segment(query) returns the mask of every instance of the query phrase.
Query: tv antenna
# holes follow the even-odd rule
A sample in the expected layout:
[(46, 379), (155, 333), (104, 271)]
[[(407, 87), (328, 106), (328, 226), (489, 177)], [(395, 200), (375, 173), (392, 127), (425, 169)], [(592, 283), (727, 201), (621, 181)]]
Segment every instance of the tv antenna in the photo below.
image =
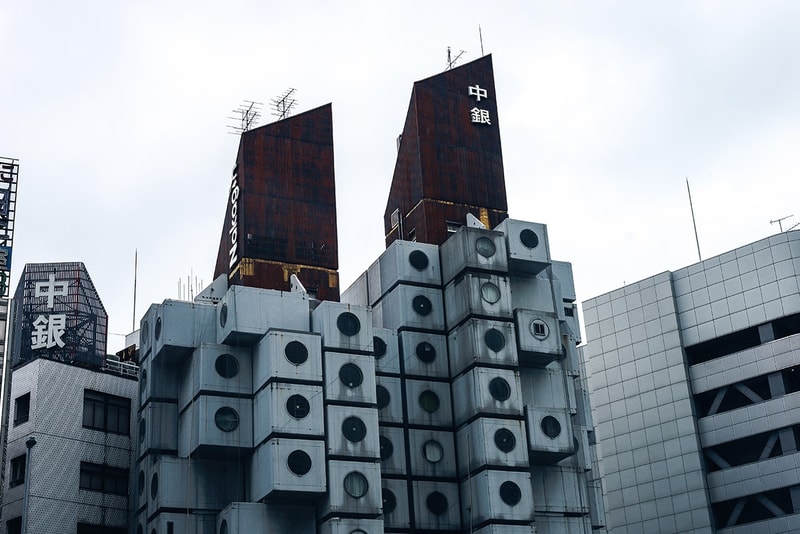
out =
[(461, 49), (454, 59), (452, 58), (451, 47), (447, 46), (447, 70), (452, 69), (460, 58), (466, 51), (462, 50)]
[(290, 115), (292, 108), (296, 105), (297, 101), (292, 96), (297, 90), (293, 88), (290, 88), (276, 98), (271, 100), (272, 115), (278, 117), (278, 120), (282, 120), (286, 118)]
[(249, 130), (253, 127), (260, 117), (262, 103), (248, 100), (244, 100), (240, 106), (233, 110), (234, 116), (228, 117), (229, 120), (235, 121), (234, 124), (229, 124), (228, 127), (231, 131), (228, 133), (239, 135)]
[[(775, 220), (769, 220), (770, 224), (778, 223), (779, 224), (779, 228), (781, 233), (784, 231), (782, 226), (782, 222), (787, 219), (792, 218), (794, 214), (782, 217)], [(789, 231), (799, 226), (800, 226), (800, 223), (796, 223), (789, 228), (785, 231)]]

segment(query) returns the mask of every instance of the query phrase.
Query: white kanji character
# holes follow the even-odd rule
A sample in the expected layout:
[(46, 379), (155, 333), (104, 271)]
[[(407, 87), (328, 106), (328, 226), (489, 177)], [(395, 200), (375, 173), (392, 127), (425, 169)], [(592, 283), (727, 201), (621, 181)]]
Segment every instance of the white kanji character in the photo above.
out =
[(52, 348), (56, 346), (62, 348), (66, 345), (62, 338), (66, 329), (66, 314), (57, 314), (52, 316), (39, 315), (33, 323), (33, 328), (31, 338), (31, 348), (34, 350), (45, 348)]
[(62, 348), (66, 345), (62, 338), (66, 329), (66, 314), (50, 315), (50, 321), (48, 331), (48, 348), (56, 346)]
[(481, 98), (487, 98), (487, 90), (482, 88), (477, 84), (474, 86), (469, 86), (468, 91), (468, 96), (475, 96), (480, 103)]
[(39, 315), (36, 320), (33, 321), (33, 329), (31, 339), (31, 348), (34, 350), (47, 347), (48, 335), (48, 320), (47, 316)]
[(470, 110), (472, 123), (491, 124), (490, 116), (489, 115), (489, 111), (475, 107)]
[(48, 282), (36, 282), (34, 297), (47, 297), (47, 308), (52, 310), (55, 296), (68, 296), (68, 283), (64, 281), (55, 282), (55, 274), (50, 274)]

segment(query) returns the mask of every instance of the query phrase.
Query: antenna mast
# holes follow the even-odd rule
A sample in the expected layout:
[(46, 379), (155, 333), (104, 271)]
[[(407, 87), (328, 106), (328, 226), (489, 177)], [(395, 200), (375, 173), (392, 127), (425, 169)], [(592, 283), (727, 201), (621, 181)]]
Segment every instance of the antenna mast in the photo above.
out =
[[(775, 220), (769, 220), (770, 224), (778, 223), (779, 225), (779, 229), (781, 233), (784, 231), (782, 227), (782, 222), (787, 219), (793, 217), (793, 215), (794, 214), (782, 217)], [(787, 231), (791, 230), (800, 225), (800, 223), (796, 223), (787, 229)]]
[(481, 26), (479, 24), (479, 35), (481, 50), (481, 56), (483, 56), (485, 55), (484, 50), (482, 36)]
[(135, 249), (134, 274), (133, 300), (133, 309), (132, 328), (132, 332), (136, 330), (136, 305), (137, 287), (138, 265), (138, 249)]
[(702, 261), (696, 224), (692, 201), (690, 188), (689, 185), (688, 178), (686, 178), (686, 183), (690, 206), (694, 230), (696, 242), (699, 261)]
[(461, 49), (454, 59), (451, 55), (451, 47), (447, 46), (447, 70), (451, 70), (459, 59), (466, 51), (462, 50)]
[(234, 116), (226, 117), (230, 120), (235, 121), (234, 124), (229, 124), (228, 127), (231, 131), (228, 133), (239, 135), (247, 131), (253, 127), (261, 115), (260, 110), (262, 103), (246, 100), (244, 100), (240, 106), (233, 110)]
[(296, 105), (297, 101), (292, 96), (297, 90), (293, 88), (290, 88), (276, 98), (271, 100), (272, 115), (278, 117), (278, 120), (282, 120), (286, 118), (290, 115), (292, 108)]

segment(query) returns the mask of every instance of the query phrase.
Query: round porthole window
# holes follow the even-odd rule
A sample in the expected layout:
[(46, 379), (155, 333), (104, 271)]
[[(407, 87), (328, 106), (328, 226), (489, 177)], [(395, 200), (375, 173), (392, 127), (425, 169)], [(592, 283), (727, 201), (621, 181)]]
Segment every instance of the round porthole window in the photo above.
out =
[(353, 442), (360, 442), (366, 435), (366, 426), (362, 420), (354, 416), (350, 416), (345, 419), (342, 424), (342, 431), (347, 440)]
[(350, 312), (342, 312), (337, 319), (337, 327), (341, 333), (347, 336), (352, 336), (357, 334), (361, 328), (360, 321), (357, 316)]
[(139, 424), (139, 442), (142, 443), (144, 442), (146, 435), (146, 418), (142, 417)]
[(143, 345), (145, 342), (149, 342), (149, 333), (150, 335), (149, 326), (149, 322), (147, 319), (143, 319), (142, 323), (141, 324), (141, 335), (143, 335)]
[(539, 243), (539, 239), (536, 233), (529, 229), (523, 229), (519, 235), (521, 243), (526, 247), (530, 249), (537, 247)]
[(344, 479), (344, 488), (347, 494), (356, 499), (362, 498), (367, 493), (369, 485), (367, 479), (361, 472), (354, 471), (347, 474)]
[(427, 440), (423, 445), (422, 450), (423, 456), (428, 462), (433, 463), (437, 463), (443, 459), (444, 453), (442, 445), (438, 441), (434, 440)]
[(489, 383), (489, 392), (494, 399), (501, 402), (505, 401), (511, 396), (511, 389), (509, 384), (503, 377), (494, 377)]
[(481, 237), (476, 240), (475, 244), (475, 248), (478, 253), (485, 258), (489, 258), (493, 256), (496, 252), (496, 248), (494, 242), (490, 239), (486, 237)]
[(147, 379), (148, 377), (146, 369), (142, 369), (140, 373), (139, 382), (139, 386), (140, 396), (143, 397), (146, 391), (147, 383)]
[(486, 302), (490, 304), (495, 304), (500, 300), (501, 294), (499, 287), (495, 284), (491, 282), (487, 282), (481, 285), (480, 290), (481, 298)]
[(154, 334), (156, 340), (159, 340), (162, 328), (162, 320), (159, 316), (156, 321)]
[(448, 501), (445, 495), (438, 491), (434, 491), (427, 496), (426, 501), (426, 505), (430, 512), (437, 516), (441, 516), (447, 511), (448, 505)]
[(392, 513), (396, 508), (397, 502), (396, 498), (393, 492), (386, 488), (382, 488), (382, 497), (383, 513), (388, 514)]
[(157, 473), (154, 473), (151, 478), (150, 493), (151, 499), (155, 499), (158, 493), (158, 488), (159, 484), (158, 475)]
[(391, 398), (389, 391), (383, 386), (377, 384), (376, 389), (377, 405), (378, 409), (382, 409), (389, 405)]
[(363, 375), (359, 367), (351, 363), (346, 363), (339, 369), (339, 377), (344, 385), (350, 388), (355, 388), (361, 385), (363, 381)]
[(138, 489), (138, 494), (141, 496), (143, 493), (145, 486), (145, 475), (143, 471), (144, 470), (140, 470), (138, 477), (137, 483)]
[(215, 412), (215, 423), (218, 428), (224, 432), (230, 432), (236, 430), (239, 425), (239, 415), (233, 408), (227, 407), (222, 407)]
[(295, 450), (289, 454), (287, 461), (287, 465), (291, 472), (298, 476), (302, 476), (308, 473), (311, 469), (312, 465), (312, 461), (309, 455), (305, 451), (299, 450)]
[(224, 303), (223, 303), (220, 309), (219, 321), (221, 327), (225, 327), (227, 321), (228, 309), (228, 305)]
[(285, 356), (289, 362), (295, 365), (301, 365), (307, 361), (308, 357), (308, 350), (304, 344), (297, 340), (293, 340), (286, 345), (284, 351)]
[(421, 408), (426, 412), (431, 414), (435, 412), (439, 409), (440, 405), (440, 400), (437, 394), (430, 390), (424, 390), (419, 396), (418, 401)]
[(515, 506), (521, 501), (521, 491), (518, 485), (511, 481), (505, 481), (500, 485), (499, 492), (501, 498), (503, 502), (510, 506)]
[(549, 333), (549, 328), (547, 324), (543, 320), (539, 319), (533, 319), (530, 324), (530, 330), (533, 336), (537, 339), (542, 340), (548, 337)]
[(384, 436), (380, 436), (379, 439), (380, 454), (380, 458), (383, 462), (388, 459), (392, 456), (393, 452), (393, 447), (392, 443), (388, 438)]
[(494, 443), (502, 452), (509, 453), (515, 448), (516, 442), (514, 434), (509, 430), (505, 428), (499, 428), (494, 435)]
[(227, 520), (223, 519), (220, 525), (220, 530), (219, 534), (228, 534), (228, 527)]
[(429, 264), (429, 260), (427, 255), (423, 252), (419, 250), (413, 250), (409, 255), (409, 262), (417, 271), (422, 271), (427, 268)]
[(350, 531), (350, 533), (348, 534), (368, 534), (367, 532), (361, 529), (357, 529)]
[(373, 351), (375, 359), (380, 359), (386, 355), (387, 351), (387, 345), (385, 341), (381, 338), (377, 336), (373, 336)]
[(498, 329), (492, 328), (487, 330), (484, 336), (484, 341), (488, 348), (495, 352), (498, 352), (504, 348), (505, 344), (505, 338), (503, 334)]
[(286, 409), (290, 416), (296, 419), (303, 419), (310, 413), (310, 406), (308, 400), (300, 395), (296, 394), (289, 397), (286, 404)]
[(417, 344), (415, 352), (418, 358), (425, 363), (431, 363), (435, 360), (436, 356), (436, 350), (432, 344), (426, 341), (424, 341)]
[(430, 314), (432, 310), (432, 304), (430, 300), (426, 297), (422, 295), (418, 295), (413, 298), (412, 303), (412, 307), (414, 311), (418, 314), (422, 316), (426, 316)]
[(540, 425), (543, 433), (550, 438), (554, 439), (560, 435), (561, 431), (561, 425), (555, 417), (548, 415), (543, 418)]
[(235, 377), (239, 371), (239, 365), (237, 359), (233, 356), (229, 354), (223, 354), (218, 356), (215, 362), (215, 368), (217, 373), (224, 378), (229, 379)]

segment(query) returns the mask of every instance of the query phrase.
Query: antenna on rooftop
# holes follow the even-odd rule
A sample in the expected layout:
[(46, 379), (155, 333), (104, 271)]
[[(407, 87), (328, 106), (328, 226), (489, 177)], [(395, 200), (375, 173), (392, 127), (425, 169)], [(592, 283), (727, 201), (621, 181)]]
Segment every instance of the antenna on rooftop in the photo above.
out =
[[(779, 225), (780, 232), (783, 232), (782, 222), (787, 219), (793, 217), (793, 213), (792, 215), (785, 216), (774, 220), (769, 220), (770, 224), (778, 223)], [(795, 228), (800, 225), (800, 223), (797, 223), (786, 229), (788, 230), (787, 231), (791, 230)]]
[(485, 55), (484, 51), (482, 35), (481, 27), (479, 24), (479, 37), (481, 48), (481, 56), (483, 56)]
[(700, 248), (695, 216), (692, 202), (691, 193), (689, 185), (688, 178), (686, 178), (686, 182), (689, 201), (693, 224), (697, 248), (698, 258), (699, 261), (702, 261), (702, 258)]
[(292, 96), (297, 90), (293, 88), (290, 88), (276, 98), (271, 100), (271, 106), (273, 110), (272, 115), (278, 117), (278, 120), (282, 120), (286, 118), (290, 115), (292, 108), (296, 105), (297, 101)]
[(458, 54), (453, 59), (451, 52), (451, 47), (447, 46), (447, 70), (452, 69), (460, 58), (466, 51), (460, 50)]
[(226, 117), (230, 120), (235, 121), (234, 124), (229, 124), (228, 127), (231, 131), (228, 132), (238, 136), (254, 127), (256, 122), (260, 117), (260, 112), (262, 103), (248, 100), (244, 100), (240, 106), (233, 110), (234, 116)]

